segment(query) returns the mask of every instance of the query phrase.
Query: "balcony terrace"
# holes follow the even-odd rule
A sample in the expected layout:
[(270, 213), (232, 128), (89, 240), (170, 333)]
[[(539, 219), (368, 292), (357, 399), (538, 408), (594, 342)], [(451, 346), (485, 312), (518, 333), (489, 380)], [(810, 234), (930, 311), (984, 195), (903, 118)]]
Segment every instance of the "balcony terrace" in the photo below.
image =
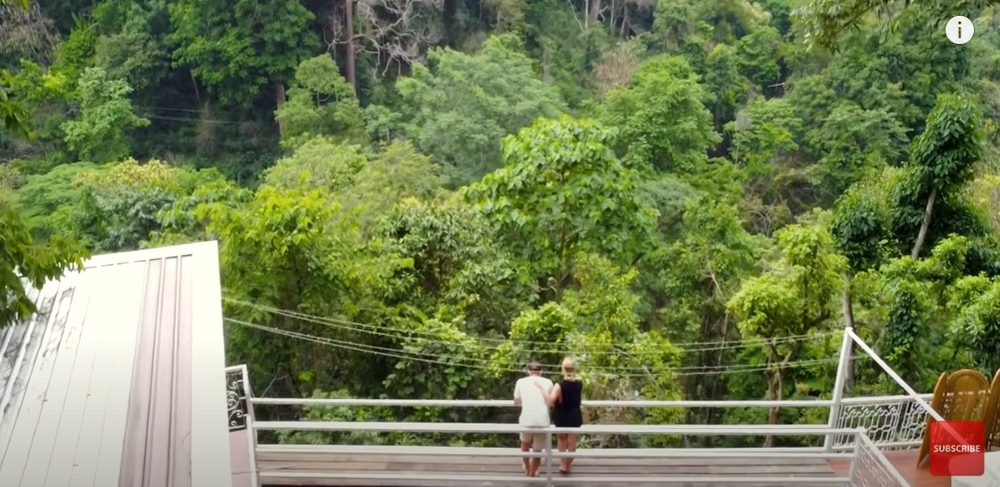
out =
[[(261, 408), (289, 407), (514, 408), (512, 401), (427, 401), (380, 399), (316, 399), (256, 397), (249, 386), (247, 366), (225, 367), (217, 246), (209, 242), (94, 257), (80, 270), (31, 292), (39, 311), (27, 322), (0, 330), (0, 485), (24, 487), (255, 487), (276, 485), (417, 487), (557, 485), (654, 486), (925, 486), (1000, 487), (1000, 452), (987, 453), (987, 475), (974, 479), (931, 478), (915, 461), (927, 418), (944, 419), (928, 405), (929, 395), (915, 392), (850, 329), (844, 331), (836, 380), (831, 400), (741, 401), (587, 401), (585, 408), (816, 408), (820, 424), (781, 425), (589, 424), (574, 430), (547, 428), (546, 433), (575, 432), (587, 439), (630, 436), (685, 439), (701, 437), (795, 437), (812, 446), (763, 448), (583, 448), (571, 454), (545, 449), (540, 477), (524, 479), (517, 459), (526, 455), (515, 448), (451, 446), (447, 439), (477, 433), (512, 439), (523, 429), (515, 424), (440, 422), (256, 421)], [(893, 396), (843, 397), (851, 343), (862, 357), (881, 370), (902, 392)], [(356, 432), (354, 444), (290, 444), (273, 441), (275, 431)], [(420, 446), (356, 444), (380, 432), (401, 432), (445, 438), (445, 446)], [(560, 457), (579, 458), (571, 475), (558, 475), (552, 463)]]
[[(235, 487), (293, 485), (413, 487), (563, 485), (648, 486), (776, 486), (951, 487), (952, 478), (931, 476), (915, 462), (928, 419), (944, 420), (928, 403), (932, 395), (915, 392), (850, 329), (845, 330), (833, 399), (829, 400), (745, 401), (584, 401), (584, 408), (824, 408), (829, 416), (826, 425), (771, 425), (589, 424), (577, 429), (549, 427), (548, 435), (571, 432), (589, 436), (606, 435), (752, 436), (821, 437), (823, 446), (771, 448), (654, 448), (582, 449), (574, 453), (560, 453), (549, 446), (543, 453), (525, 454), (515, 448), (401, 446), (262, 444), (257, 439), (263, 431), (383, 432), (453, 435), (476, 433), (514, 435), (525, 430), (515, 424), (268, 421), (255, 421), (255, 406), (281, 406), (513, 408), (512, 401), (492, 400), (295, 399), (254, 397), (249, 387), (245, 365), (227, 368)], [(887, 374), (906, 394), (874, 397), (842, 397), (848, 351), (852, 343)], [(1000, 461), (999, 452), (988, 455), (986, 476), (971, 480), (985, 487), (1000, 487)], [(526, 456), (543, 457), (543, 465), (538, 478), (525, 479), (517, 459)], [(573, 475), (560, 475), (552, 462), (568, 457), (576, 458)]]

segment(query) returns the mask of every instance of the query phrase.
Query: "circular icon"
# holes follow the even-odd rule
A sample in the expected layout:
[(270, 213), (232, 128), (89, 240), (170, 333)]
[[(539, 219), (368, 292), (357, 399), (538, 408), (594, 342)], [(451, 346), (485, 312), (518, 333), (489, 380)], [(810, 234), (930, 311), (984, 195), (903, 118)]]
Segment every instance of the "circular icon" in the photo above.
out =
[(955, 44), (964, 44), (971, 40), (974, 34), (974, 25), (968, 18), (961, 16), (956, 16), (949, 20), (945, 27), (947, 38)]

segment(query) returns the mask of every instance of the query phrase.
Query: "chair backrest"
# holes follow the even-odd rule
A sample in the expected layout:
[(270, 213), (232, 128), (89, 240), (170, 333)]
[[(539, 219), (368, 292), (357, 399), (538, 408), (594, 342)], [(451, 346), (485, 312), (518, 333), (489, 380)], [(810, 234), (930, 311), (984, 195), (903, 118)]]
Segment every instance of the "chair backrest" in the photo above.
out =
[(989, 395), (989, 380), (981, 373), (974, 370), (961, 370), (949, 375), (947, 383), (947, 392), (944, 403), (944, 410), (938, 412), (948, 421), (976, 421), (981, 419), (981, 413)]
[[(989, 396), (989, 384), (986, 377), (978, 371), (965, 369), (951, 374), (942, 373), (934, 390), (931, 406), (937, 412), (947, 421), (973, 421), (980, 420)], [(919, 467), (929, 455), (930, 446), (929, 430), (933, 418), (928, 414), (924, 436), (917, 463)]]
[[(945, 398), (948, 386), (948, 373), (942, 373), (936, 384), (930, 404), (931, 407), (940, 414), (944, 408)], [(929, 458), (930, 445), (929, 430), (930, 424), (934, 419), (928, 414), (926, 420), (925, 432), (923, 436), (922, 444), (918, 454), (917, 467), (919, 468), (925, 459)]]
[(985, 447), (987, 452), (994, 447), (1000, 447), (1000, 369), (998, 369), (991, 383), (989, 396), (983, 408), (982, 418), (984, 423), (986, 438), (986, 443)]

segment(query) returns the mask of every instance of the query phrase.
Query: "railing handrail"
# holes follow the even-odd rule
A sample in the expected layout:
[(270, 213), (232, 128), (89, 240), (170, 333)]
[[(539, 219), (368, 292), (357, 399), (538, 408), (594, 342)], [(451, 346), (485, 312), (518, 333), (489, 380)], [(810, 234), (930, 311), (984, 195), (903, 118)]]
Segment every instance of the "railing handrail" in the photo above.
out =
[[(371, 445), (341, 445), (283, 444), (260, 444), (257, 451), (263, 453), (376, 454), (399, 456), (476, 456), (501, 457), (542, 457), (546, 454), (539, 452), (524, 452), (515, 447), (445, 446)], [(553, 452), (553, 456), (564, 458), (625, 458), (629, 459), (648, 458), (734, 458), (749, 457), (758, 458), (763, 455), (759, 447), (744, 447), (742, 448), (611, 448), (583, 449), (572, 452)], [(854, 453), (834, 452), (825, 452), (819, 447), (775, 447), (767, 449), (766, 456), (770, 458), (803, 458), (840, 459), (853, 457)]]
[(301, 421), (275, 421), (269, 422), (259, 421), (254, 423), (253, 428), (257, 430), (336, 431), (394, 431), (467, 434), (474, 433), (537, 433), (606, 435), (650, 434), (713, 435), (728, 436), (751, 435), (812, 435), (819, 436), (864, 434), (864, 428), (829, 428), (824, 425), (645, 425), (623, 424), (590, 424), (575, 428), (549, 426), (545, 427), (529, 427), (508, 423), (446, 423), (424, 422), (351, 422)]
[(860, 443), (855, 455), (860, 455), (860, 446), (862, 444), (871, 451), (886, 468), (889, 473), (893, 475), (896, 480), (900, 485), (907, 486), (908, 484), (904, 477), (900, 474), (872, 440), (864, 433), (856, 435), (856, 437)]
[[(289, 398), (256, 397), (248, 399), (252, 405), (365, 406), (424, 407), (454, 407), (458, 408), (475, 407), (516, 407), (512, 400), (458, 400), (412, 399), (323, 398)], [(729, 400), (707, 401), (685, 400), (639, 400), (633, 401), (585, 400), (580, 404), (584, 407), (603, 408), (665, 408), (674, 407), (689, 408), (764, 407), (829, 407), (833, 405), (833, 400), (815, 399), (817, 400)], [(914, 399), (908, 395), (895, 395), (893, 396), (868, 396), (842, 399), (841, 404), (873, 404)], [(921, 394), (920, 397), (930, 398), (932, 394)]]
[(921, 397), (922, 395), (913, 389), (886, 363), (851, 329), (847, 328), (846, 333), (852, 338), (856, 345), (862, 349), (874, 361), (882, 368), (884, 372), (888, 375), (912, 398), (925, 409), (926, 412), (938, 421), (944, 421), (944, 418), (936, 411)]
[(929, 415), (936, 421), (940, 421), (944, 429), (956, 440), (962, 445), (969, 446), (968, 441), (957, 432), (952, 426), (948, 424), (940, 413), (939, 413), (912, 388), (854, 332), (852, 328), (846, 328), (845, 333), (877, 363), (884, 371), (888, 375), (916, 401), (925, 411)]

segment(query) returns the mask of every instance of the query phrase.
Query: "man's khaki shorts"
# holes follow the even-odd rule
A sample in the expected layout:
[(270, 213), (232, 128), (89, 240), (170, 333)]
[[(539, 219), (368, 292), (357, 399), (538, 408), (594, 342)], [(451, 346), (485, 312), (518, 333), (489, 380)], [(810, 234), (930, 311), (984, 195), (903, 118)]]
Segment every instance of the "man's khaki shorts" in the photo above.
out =
[(546, 445), (547, 435), (546, 433), (520, 433), (520, 440), (522, 444), (529, 443), (531, 444), (533, 450), (539, 452), (544, 450)]

